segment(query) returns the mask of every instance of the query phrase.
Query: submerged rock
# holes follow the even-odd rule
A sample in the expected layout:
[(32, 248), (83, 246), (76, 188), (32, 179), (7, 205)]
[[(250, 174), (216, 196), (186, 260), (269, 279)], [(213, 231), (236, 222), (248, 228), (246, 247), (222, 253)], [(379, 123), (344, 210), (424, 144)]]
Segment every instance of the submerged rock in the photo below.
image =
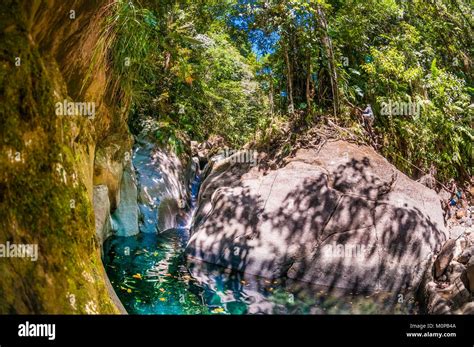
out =
[(287, 277), (330, 287), (344, 288), (348, 291), (365, 291), (382, 290), (396, 292), (416, 289), (429, 265), (431, 256), (439, 250), (447, 238), (440, 201), (435, 192), (410, 179), (370, 148), (339, 141), (326, 143), (319, 152), (315, 149), (301, 149), (281, 168), (263, 174), (257, 167), (225, 161), (215, 163), (202, 184), (187, 250), (188, 256), (251, 274), (266, 277)]

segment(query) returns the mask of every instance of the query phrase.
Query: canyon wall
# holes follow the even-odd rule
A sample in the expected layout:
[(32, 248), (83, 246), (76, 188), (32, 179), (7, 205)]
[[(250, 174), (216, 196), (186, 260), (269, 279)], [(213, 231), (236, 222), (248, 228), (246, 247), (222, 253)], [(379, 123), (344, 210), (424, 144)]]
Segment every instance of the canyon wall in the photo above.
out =
[[(104, 51), (98, 51), (106, 6), (110, 4), (111, 0), (93, 1), (82, 0), (70, 1), (7, 1), (3, 2), (0, 17), (0, 31), (2, 46), (0, 53), (0, 132), (0, 244), (38, 244), (38, 259), (10, 257), (0, 258), (0, 313), (118, 313), (120, 304), (113, 300), (100, 257), (101, 235), (96, 235), (93, 202), (101, 199), (113, 210), (118, 206), (123, 168), (129, 158), (132, 141), (126, 122), (128, 107), (127, 98), (115, 98), (110, 91), (113, 81)], [(61, 110), (56, 104), (87, 103), (88, 109)]]

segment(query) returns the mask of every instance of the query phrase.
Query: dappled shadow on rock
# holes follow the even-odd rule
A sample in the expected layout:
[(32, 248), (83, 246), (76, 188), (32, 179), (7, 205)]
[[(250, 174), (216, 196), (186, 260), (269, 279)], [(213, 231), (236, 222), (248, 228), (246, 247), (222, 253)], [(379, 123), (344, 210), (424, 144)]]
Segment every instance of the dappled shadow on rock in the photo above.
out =
[(410, 180), (373, 151), (340, 141), (324, 146), (320, 153), (308, 151), (296, 155), (287, 165), (266, 175), (259, 175), (255, 169), (231, 164), (209, 175), (202, 186), (200, 204), (186, 252), (191, 257), (246, 273), (271, 278), (286, 277), (328, 287), (329, 289), (350, 293), (372, 292), (378, 290), (396, 293), (414, 293), (428, 265), (430, 257), (446, 238), (444, 228), (436, 214), (442, 214), (440, 206), (436, 206), (435, 196), (423, 186)]

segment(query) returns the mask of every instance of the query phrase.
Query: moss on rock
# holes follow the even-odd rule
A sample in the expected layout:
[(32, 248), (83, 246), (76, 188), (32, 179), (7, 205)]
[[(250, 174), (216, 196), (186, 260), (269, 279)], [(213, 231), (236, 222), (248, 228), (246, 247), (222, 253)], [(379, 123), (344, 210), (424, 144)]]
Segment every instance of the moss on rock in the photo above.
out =
[[(32, 261), (28, 258), (0, 258), (0, 313), (119, 313), (118, 309), (111, 300), (105, 284), (103, 267), (100, 257), (100, 245), (96, 239), (92, 203), (93, 166), (97, 139), (95, 133), (98, 124), (110, 124), (111, 112), (105, 106), (95, 120), (80, 116), (56, 116), (54, 103), (71, 97), (67, 94), (69, 77), (61, 67), (74, 61), (58, 61), (54, 50), (44, 43), (38, 44), (30, 31), (33, 26), (36, 33), (41, 32), (38, 27), (31, 24), (34, 16), (42, 26), (69, 26), (67, 15), (62, 21), (47, 21), (47, 11), (36, 17), (31, 14), (43, 6), (37, 3), (27, 10), (17, 1), (7, 1), (0, 16), (0, 32), (2, 44), (0, 55), (0, 243), (38, 244), (38, 261)], [(78, 6), (88, 1), (76, 1), (74, 5)], [(128, 138), (128, 132), (124, 131), (121, 138)], [(21, 59), (19, 66), (15, 65), (17, 56)], [(98, 8), (88, 7), (92, 11)], [(47, 31), (52, 28), (42, 27)]]

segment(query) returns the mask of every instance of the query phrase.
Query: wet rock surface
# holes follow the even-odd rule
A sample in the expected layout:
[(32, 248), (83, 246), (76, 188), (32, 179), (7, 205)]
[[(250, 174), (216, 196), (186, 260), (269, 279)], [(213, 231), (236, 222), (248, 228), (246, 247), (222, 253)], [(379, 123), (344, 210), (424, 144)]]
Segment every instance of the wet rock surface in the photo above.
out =
[(119, 236), (130, 236), (135, 235), (139, 232), (138, 223), (138, 212), (137, 199), (138, 193), (134, 167), (131, 161), (129, 160), (128, 165), (125, 167), (120, 188), (120, 202), (118, 207), (112, 215), (112, 230)]
[(189, 167), (183, 165), (178, 157), (171, 151), (165, 149), (141, 137), (135, 147), (133, 162), (137, 173), (138, 195), (138, 203), (140, 214), (139, 228), (141, 232), (148, 233), (162, 232), (168, 229), (176, 228), (185, 223), (185, 215), (188, 208), (189, 193), (186, 186), (186, 179), (188, 171), (192, 171), (192, 162), (190, 162)]

